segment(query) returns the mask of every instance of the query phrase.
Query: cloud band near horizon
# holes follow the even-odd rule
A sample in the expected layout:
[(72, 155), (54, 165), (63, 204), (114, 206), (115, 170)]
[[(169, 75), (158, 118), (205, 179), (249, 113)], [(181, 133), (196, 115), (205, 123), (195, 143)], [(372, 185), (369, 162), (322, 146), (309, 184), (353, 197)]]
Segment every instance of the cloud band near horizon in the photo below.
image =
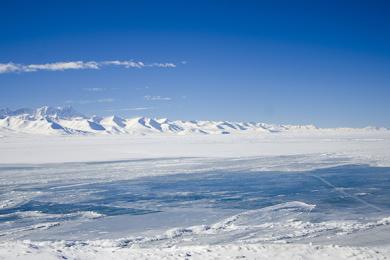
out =
[(98, 70), (109, 66), (113, 67), (134, 68), (140, 69), (145, 68), (175, 68), (177, 65), (173, 63), (145, 63), (140, 61), (124, 60), (126, 61), (113, 60), (108, 61), (77, 61), (59, 62), (40, 64), (20, 64), (11, 62), (7, 63), (0, 63), (0, 74), (11, 73), (31, 72), (44, 71), (54, 71), (77, 70)]

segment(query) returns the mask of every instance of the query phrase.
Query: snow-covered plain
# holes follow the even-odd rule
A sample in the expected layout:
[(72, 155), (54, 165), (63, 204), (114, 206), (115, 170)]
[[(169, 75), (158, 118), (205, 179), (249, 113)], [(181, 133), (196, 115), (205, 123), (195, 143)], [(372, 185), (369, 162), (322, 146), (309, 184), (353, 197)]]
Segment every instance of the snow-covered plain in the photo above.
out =
[(348, 129), (321, 129), (311, 126), (280, 126), (252, 123), (172, 121), (140, 118), (131, 120), (115, 117), (90, 119), (70, 109), (43, 108), (37, 110), (1, 111), (0, 130), (0, 259), (237, 259), (241, 258), (256, 259), (389, 259), (390, 253), (390, 131), (382, 128)]

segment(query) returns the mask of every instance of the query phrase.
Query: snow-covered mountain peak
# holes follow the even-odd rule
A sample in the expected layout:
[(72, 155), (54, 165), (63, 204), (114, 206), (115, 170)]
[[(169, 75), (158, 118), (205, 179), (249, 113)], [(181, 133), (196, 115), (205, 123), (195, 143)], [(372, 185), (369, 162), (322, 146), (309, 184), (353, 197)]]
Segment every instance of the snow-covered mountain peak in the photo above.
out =
[(22, 108), (14, 110), (12, 110), (8, 108), (2, 108), (4, 109), (0, 109), (0, 119), (10, 116), (14, 116), (29, 115), (33, 114), (34, 110), (29, 108)]
[(115, 115), (107, 117), (105, 117), (100, 120), (100, 124), (101, 124), (106, 127), (111, 128), (113, 127), (118, 129), (119, 131), (119, 128), (125, 128), (126, 126), (126, 119), (120, 117)]
[(67, 119), (80, 117), (78, 118), (86, 118), (83, 114), (75, 110), (73, 107), (69, 106), (61, 107), (56, 107), (44, 106), (35, 110), (34, 115), (35, 118), (51, 117)]
[(166, 118), (157, 118), (139, 117), (127, 119), (115, 115), (106, 117), (93, 116), (89, 118), (78, 112), (71, 107), (53, 107), (46, 106), (36, 109), (25, 108), (14, 110), (6, 109), (0, 109), (0, 131), (6, 131), (30, 133), (45, 134), (109, 134), (142, 135), (152, 134), (205, 135), (240, 134), (245, 134), (254, 135), (291, 133), (296, 134), (320, 134), (331, 131), (335, 133), (359, 131), (388, 131), (390, 129), (369, 127), (361, 129), (345, 128), (324, 129), (318, 128), (313, 125), (283, 125), (252, 122), (212, 121), (206, 120), (193, 121), (179, 120), (174, 121)]

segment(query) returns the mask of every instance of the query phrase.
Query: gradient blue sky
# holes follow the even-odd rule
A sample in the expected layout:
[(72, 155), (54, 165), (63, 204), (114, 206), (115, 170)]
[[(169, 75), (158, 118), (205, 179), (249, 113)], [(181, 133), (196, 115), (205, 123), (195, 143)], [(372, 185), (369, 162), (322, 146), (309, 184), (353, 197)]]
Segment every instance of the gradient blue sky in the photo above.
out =
[(49, 105), (57, 106), (70, 105), (87, 114), (109, 115), (113, 113), (128, 117), (140, 115), (181, 119), (200, 119), (252, 121), (299, 124), (313, 123), (319, 126), (390, 126), (390, 1), (176, 1), (15, 1), (0, 1), (0, 64), (37, 64), (74, 61), (140, 61), (146, 64), (170, 62), (176, 64), (175, 68), (146, 67), (142, 68), (126, 68), (118, 66), (107, 66), (98, 70), (92, 69), (56, 71), (14, 72), (0, 74), (0, 107), (16, 108)]

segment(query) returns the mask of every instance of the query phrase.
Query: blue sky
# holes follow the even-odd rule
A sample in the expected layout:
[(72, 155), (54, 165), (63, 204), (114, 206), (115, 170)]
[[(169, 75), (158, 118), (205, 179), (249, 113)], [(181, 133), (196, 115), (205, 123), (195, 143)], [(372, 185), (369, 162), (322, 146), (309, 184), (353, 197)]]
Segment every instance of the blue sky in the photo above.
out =
[(13, 108), (49, 105), (58, 106), (71, 105), (83, 113), (103, 115), (116, 114), (128, 117), (140, 115), (181, 119), (207, 119), (299, 124), (313, 123), (319, 126), (362, 126), (373, 125), (390, 127), (390, 4), (386, 1), (95, 1), (17, 1), (2, 1), (0, 11), (0, 106)]

